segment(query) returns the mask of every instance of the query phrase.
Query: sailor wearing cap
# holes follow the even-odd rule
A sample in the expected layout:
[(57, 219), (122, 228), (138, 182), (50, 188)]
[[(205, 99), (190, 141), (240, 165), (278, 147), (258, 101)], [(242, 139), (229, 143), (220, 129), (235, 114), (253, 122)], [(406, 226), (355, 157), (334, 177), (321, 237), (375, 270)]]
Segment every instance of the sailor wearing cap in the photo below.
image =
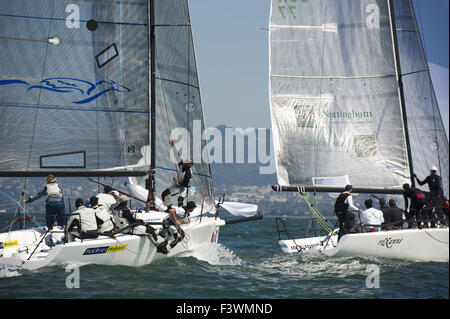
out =
[[(447, 223), (442, 212), (441, 206), (443, 202), (443, 194), (442, 179), (437, 173), (438, 170), (436, 166), (432, 166), (430, 169), (430, 175), (426, 177), (422, 182), (415, 173), (414, 176), (417, 181), (420, 185), (428, 184), (430, 192), (430, 199), (426, 206), (424, 210), (424, 215), (429, 218), (431, 223), (431, 227), (435, 227), (435, 224), (438, 218), (443, 225), (446, 225)], [(432, 211), (434, 207), (434, 212)]]

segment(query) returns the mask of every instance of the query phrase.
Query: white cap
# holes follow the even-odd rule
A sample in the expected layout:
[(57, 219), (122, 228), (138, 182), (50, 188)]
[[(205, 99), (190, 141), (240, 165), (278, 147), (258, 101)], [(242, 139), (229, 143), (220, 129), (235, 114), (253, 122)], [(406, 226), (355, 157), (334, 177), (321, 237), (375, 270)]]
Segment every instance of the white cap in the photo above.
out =
[(430, 170), (432, 171), (436, 171), (437, 172), (438, 171), (436, 166), (432, 166)]

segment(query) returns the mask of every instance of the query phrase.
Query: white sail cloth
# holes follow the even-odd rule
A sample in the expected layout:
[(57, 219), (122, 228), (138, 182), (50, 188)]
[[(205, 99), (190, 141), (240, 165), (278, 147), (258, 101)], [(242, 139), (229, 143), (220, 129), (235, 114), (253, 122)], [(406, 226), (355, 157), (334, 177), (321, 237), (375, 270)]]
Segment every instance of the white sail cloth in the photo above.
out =
[[(128, 186), (132, 196), (141, 201), (146, 202), (148, 197), (148, 190), (141, 186), (137, 184), (133, 184), (129, 183)], [(160, 211), (164, 211), (168, 208), (163, 204), (162, 200), (157, 197), (155, 197), (155, 202), (156, 208)]]
[(258, 210), (258, 206), (254, 204), (241, 203), (237, 202), (224, 202), (219, 204), (219, 206), (225, 209), (232, 214), (236, 216), (250, 217), (256, 214)]

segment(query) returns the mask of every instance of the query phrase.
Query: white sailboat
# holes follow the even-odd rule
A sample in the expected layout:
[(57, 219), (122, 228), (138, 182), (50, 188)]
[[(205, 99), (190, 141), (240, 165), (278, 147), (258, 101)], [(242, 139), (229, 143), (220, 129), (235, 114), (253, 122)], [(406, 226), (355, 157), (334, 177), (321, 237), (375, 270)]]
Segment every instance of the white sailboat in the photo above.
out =
[[(65, 1), (49, 0), (40, 1), (6, 0), (0, 2), (0, 115), (0, 177), (13, 179), (24, 178), (24, 186), (30, 177), (44, 177), (51, 173), (58, 177), (102, 177), (127, 178), (129, 195), (152, 205), (162, 191), (169, 186), (176, 171), (176, 165), (170, 160), (170, 131), (176, 128), (187, 135), (180, 142), (190, 156), (195, 155), (191, 183), (192, 193), (188, 198), (198, 203), (189, 223), (181, 226), (185, 234), (185, 238), (166, 254), (157, 252), (154, 242), (146, 236), (132, 235), (120, 232), (113, 236), (101, 236), (96, 239), (74, 240), (66, 243), (62, 240), (63, 230), (55, 227), (50, 231), (38, 224), (31, 228), (15, 230), (8, 229), (0, 235), (0, 264), (29, 269), (71, 263), (140, 266), (161, 259), (201, 249), (206, 243), (217, 243), (219, 228), (227, 224), (263, 218), (259, 215), (226, 221), (217, 216), (216, 210), (222, 203), (215, 205), (209, 159), (196, 161), (195, 153), (205, 149), (206, 141), (201, 138), (201, 148), (195, 147), (196, 132), (202, 138), (205, 128), (187, 0), (127, 0), (115, 1), (93, 0), (69, 4)], [(136, 217), (154, 224), (154, 228), (160, 228), (168, 213), (150, 210), (137, 213)], [(18, 207), (26, 216), (26, 210), (17, 202)]]
[[(295, 191), (306, 197), (307, 192), (341, 193), (346, 184), (353, 184), (353, 193), (401, 195), (404, 183), (414, 183), (413, 175), (428, 176), (431, 166), (437, 166), (447, 198), (449, 191), (449, 146), (437, 103), (422, 45), (412, 3), (408, 0), (348, 0), (336, 1), (319, 0), (290, 3), (272, 0), (270, 23), (270, 102), (278, 185), (273, 186), (274, 191)], [(414, 260), (449, 262), (449, 228), (401, 230), (346, 234), (337, 242), (337, 229), (314, 209), (316, 219), (328, 233), (321, 236), (307, 238), (290, 233), (287, 240), (278, 239), (283, 252), (314, 252), (334, 256), (376, 256)], [(330, 197), (330, 210), (334, 202)]]

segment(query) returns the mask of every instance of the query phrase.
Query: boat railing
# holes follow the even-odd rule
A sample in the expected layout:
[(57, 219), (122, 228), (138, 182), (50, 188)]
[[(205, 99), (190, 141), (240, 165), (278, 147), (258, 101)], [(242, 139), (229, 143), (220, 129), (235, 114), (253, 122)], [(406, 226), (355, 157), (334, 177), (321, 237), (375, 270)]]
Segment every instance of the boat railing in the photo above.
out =
[(310, 234), (314, 233), (314, 236), (317, 237), (321, 235), (325, 236), (329, 233), (325, 230), (317, 223), (318, 217), (311, 217), (307, 228), (306, 232), (295, 232), (288, 229), (286, 218), (282, 217), (277, 217), (276, 220), (278, 239), (281, 241), (284, 233), (288, 240), (292, 240), (301, 237), (309, 237)]

